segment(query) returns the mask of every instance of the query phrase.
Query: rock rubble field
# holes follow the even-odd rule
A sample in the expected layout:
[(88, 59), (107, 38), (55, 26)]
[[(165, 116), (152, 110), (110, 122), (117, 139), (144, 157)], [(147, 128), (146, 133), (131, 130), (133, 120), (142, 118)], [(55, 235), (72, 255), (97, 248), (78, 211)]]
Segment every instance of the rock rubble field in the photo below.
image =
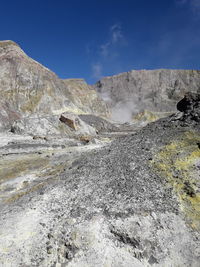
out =
[(0, 41), (0, 267), (31, 267), (35, 266), (48, 267), (167, 267), (175, 266), (200, 267), (200, 84), (200, 71), (176, 70), (134, 71), (103, 79), (91, 87), (82, 79), (61, 80), (52, 72), (26, 55), (18, 45), (11, 41)]

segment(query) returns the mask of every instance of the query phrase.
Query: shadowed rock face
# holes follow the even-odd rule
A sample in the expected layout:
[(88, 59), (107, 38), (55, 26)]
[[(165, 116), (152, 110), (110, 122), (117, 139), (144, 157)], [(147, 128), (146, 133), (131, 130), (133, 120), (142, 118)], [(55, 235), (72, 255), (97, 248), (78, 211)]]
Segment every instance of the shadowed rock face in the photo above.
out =
[[(8, 126), (9, 128), (11, 123), (17, 119), (25, 117), (35, 113), (44, 116), (47, 114), (58, 115), (66, 111), (77, 113), (94, 113), (106, 116), (106, 106), (97, 95), (94, 90), (90, 90), (90, 88), (83, 82), (74, 81), (69, 87), (69, 83), (60, 79), (52, 72), (26, 55), (18, 45), (11, 41), (2, 41), (0, 44), (0, 122), (0, 127), (2, 128)], [(87, 100), (83, 106), (83, 104), (85, 95), (87, 95)], [(74, 87), (79, 89), (75, 90)]]
[(187, 93), (182, 100), (178, 102), (177, 107), (178, 110), (184, 113), (183, 120), (188, 120), (188, 119), (196, 121), (196, 122), (200, 122), (200, 96), (199, 94), (191, 93)]
[(94, 85), (94, 87), (105, 100), (111, 105), (113, 112), (113, 118), (124, 117), (124, 120), (131, 120), (132, 115), (145, 110), (153, 112), (158, 112), (175, 111), (177, 101), (181, 100), (185, 93), (189, 91), (192, 92), (198, 92), (200, 89), (200, 71), (192, 70), (173, 70), (162, 69), (158, 70), (142, 70), (136, 71), (136, 70), (109, 77), (105, 77)]

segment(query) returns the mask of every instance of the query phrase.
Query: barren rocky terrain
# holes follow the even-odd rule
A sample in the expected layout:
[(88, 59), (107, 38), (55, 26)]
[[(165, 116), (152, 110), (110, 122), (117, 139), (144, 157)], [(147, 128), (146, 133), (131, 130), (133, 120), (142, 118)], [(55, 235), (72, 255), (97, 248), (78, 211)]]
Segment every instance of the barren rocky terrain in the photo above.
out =
[[(129, 93), (136, 98), (141, 95), (139, 106), (143, 105), (143, 109), (137, 110), (132, 121), (120, 124), (112, 121), (113, 112), (120, 113), (122, 108), (116, 108), (117, 102), (114, 87), (126, 100), (126, 88), (118, 83), (118, 77), (104, 78), (113, 82), (113, 89), (101, 81), (95, 86), (108, 93), (112, 101), (106, 104), (91, 86), (79, 79), (60, 80), (55, 74), (30, 58), (14, 43), (10, 41), (0, 42), (0, 178), (0, 266), (11, 267), (21, 266), (90, 267), (157, 267), (186, 266), (199, 267), (200, 257), (200, 119), (200, 98), (199, 93), (200, 79), (198, 71), (154, 71), (146, 73), (140, 77), (140, 90), (129, 82)], [(145, 91), (149, 92), (155, 87), (158, 96), (145, 98)], [(162, 72), (162, 83), (158, 86), (155, 76)], [(166, 94), (169, 83), (174, 96), (166, 98)], [(158, 119), (160, 115), (155, 118), (155, 112), (165, 112), (165, 118)], [(173, 79), (182, 81), (177, 86)]]
[[(133, 70), (129, 72), (123, 73), (113, 76), (103, 78), (94, 85), (94, 87), (106, 102), (110, 105), (113, 119), (121, 121), (131, 121), (137, 113), (141, 113), (140, 117), (143, 117), (153, 121), (161, 117), (165, 117), (169, 115), (169, 113), (176, 111), (176, 105), (177, 101), (181, 100), (186, 92), (199, 92), (200, 88), (199, 80), (200, 80), (200, 70), (180, 70), (160, 69), (158, 70)], [(123, 117), (120, 115), (123, 114)]]

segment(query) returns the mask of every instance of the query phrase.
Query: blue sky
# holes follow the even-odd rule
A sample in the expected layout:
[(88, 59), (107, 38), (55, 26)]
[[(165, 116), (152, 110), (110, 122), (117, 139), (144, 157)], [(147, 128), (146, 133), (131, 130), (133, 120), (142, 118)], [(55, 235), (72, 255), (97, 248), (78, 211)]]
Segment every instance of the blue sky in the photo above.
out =
[(62, 78), (85, 78), (87, 82), (94, 83), (103, 76), (111, 75), (135, 69), (153, 69), (162, 68), (185, 69), (200, 69), (200, 0), (48, 0), (25, 0), (1, 0), (0, 27), (0, 39), (5, 40), (9, 39), (17, 42), (28, 55), (49, 68)]

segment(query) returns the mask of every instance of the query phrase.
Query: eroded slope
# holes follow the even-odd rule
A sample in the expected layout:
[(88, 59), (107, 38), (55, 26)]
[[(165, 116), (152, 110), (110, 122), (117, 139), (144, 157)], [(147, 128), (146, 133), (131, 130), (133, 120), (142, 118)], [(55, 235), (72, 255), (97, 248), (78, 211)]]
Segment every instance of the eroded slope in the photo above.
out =
[(134, 134), (118, 138), (106, 146), (79, 154), (74, 157), (64, 150), (56, 160), (55, 156), (47, 158), (53, 162), (59, 161), (64, 168), (53, 174), (54, 179), (50, 179), (44, 186), (2, 206), (0, 221), (1, 228), (0, 241), (1, 264), (7, 266), (68, 266), (72, 267), (87, 266), (117, 266), (121, 267), (134, 266), (199, 266), (200, 253), (199, 212), (199, 151), (200, 129), (196, 118), (192, 114), (199, 114), (199, 97), (191, 96), (182, 114), (163, 119), (149, 125)]

